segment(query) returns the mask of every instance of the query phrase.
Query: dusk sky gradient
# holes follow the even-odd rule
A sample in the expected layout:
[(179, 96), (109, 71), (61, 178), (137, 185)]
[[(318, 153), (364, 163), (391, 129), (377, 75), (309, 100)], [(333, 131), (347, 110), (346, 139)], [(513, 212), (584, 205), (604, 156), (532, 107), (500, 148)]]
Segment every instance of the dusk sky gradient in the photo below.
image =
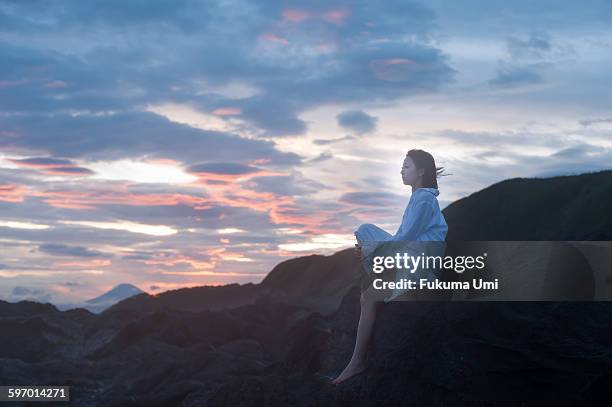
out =
[(400, 170), (406, 151), (414, 147), (428, 150), (451, 175), (439, 179), (441, 207), (500, 180), (517, 177), (542, 177), (612, 168), (612, 2), (608, 1), (365, 1), (99, 1), (0, 1), (0, 299), (12, 301), (29, 298), (61, 304), (91, 298), (121, 283), (131, 283), (152, 294), (179, 287), (260, 281), (274, 265), (288, 258), (314, 253), (329, 254), (354, 244), (353, 231), (363, 222), (375, 223), (394, 234), (411, 193), (401, 182)]

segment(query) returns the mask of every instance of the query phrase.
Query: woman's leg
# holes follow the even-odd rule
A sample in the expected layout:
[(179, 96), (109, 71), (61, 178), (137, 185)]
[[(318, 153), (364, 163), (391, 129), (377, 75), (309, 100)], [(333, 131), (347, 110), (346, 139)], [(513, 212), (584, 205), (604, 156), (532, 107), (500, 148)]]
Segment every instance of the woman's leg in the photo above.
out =
[(372, 292), (373, 288), (370, 287), (361, 294), (361, 311), (358, 326), (355, 345), (353, 354), (348, 364), (338, 377), (331, 382), (334, 384), (338, 384), (361, 372), (365, 369), (365, 358), (371, 339), (378, 309), (383, 303), (376, 302)]
[(365, 241), (383, 241), (387, 240), (393, 236), (388, 232), (377, 226), (373, 224), (366, 223), (359, 226), (357, 230), (354, 233), (357, 239), (358, 243)]

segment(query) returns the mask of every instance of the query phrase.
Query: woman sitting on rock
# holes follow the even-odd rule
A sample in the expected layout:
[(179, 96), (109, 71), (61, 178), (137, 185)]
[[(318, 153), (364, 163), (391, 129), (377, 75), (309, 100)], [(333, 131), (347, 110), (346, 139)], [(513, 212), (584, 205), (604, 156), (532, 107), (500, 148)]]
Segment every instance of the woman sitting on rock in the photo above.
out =
[[(439, 194), (437, 180), (444, 168), (437, 168), (433, 156), (423, 150), (413, 149), (407, 153), (402, 166), (401, 173), (403, 184), (412, 186), (412, 194), (404, 213), (401, 225), (395, 235), (391, 235), (384, 230), (372, 224), (362, 224), (355, 233), (358, 244), (355, 249), (361, 260), (371, 254), (382, 241), (445, 241), (448, 228), (436, 198)], [(372, 334), (378, 308), (382, 303), (375, 300), (374, 288), (370, 286), (361, 293), (361, 311), (358, 326), (354, 351), (348, 364), (338, 377), (330, 382), (338, 384), (365, 370), (365, 357)], [(385, 299), (385, 303), (403, 294), (395, 290), (392, 296)]]

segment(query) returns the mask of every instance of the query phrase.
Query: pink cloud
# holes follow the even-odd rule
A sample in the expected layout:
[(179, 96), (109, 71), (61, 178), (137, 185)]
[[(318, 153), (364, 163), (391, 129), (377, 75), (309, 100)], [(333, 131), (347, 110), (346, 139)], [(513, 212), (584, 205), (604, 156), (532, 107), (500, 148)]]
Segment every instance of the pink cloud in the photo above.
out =
[(286, 45), (290, 42), (288, 40), (275, 34), (271, 33), (268, 32), (261, 35), (260, 38), (267, 41), (272, 42), (279, 43), (285, 45)]
[(175, 166), (179, 166), (181, 162), (172, 159), (162, 158), (152, 158), (154, 159), (150, 159), (146, 160), (147, 163), (161, 165)]
[(67, 83), (63, 81), (59, 80), (55, 80), (45, 84), (44, 86), (50, 88), (63, 88), (67, 86)]
[(210, 270), (214, 268), (215, 262), (211, 260), (205, 261), (193, 258), (182, 254), (161, 252), (154, 259), (138, 260), (138, 261), (148, 265), (159, 265), (168, 267), (172, 267), (178, 265), (189, 265), (197, 270)]
[(418, 65), (415, 62), (409, 59), (401, 58), (392, 58), (388, 59), (380, 59), (372, 60), (368, 63), (368, 67), (372, 70), (376, 78), (388, 81), (402, 81), (408, 79)]
[(324, 13), (323, 12), (322, 18), (326, 21), (330, 23), (337, 24), (343, 24), (345, 21), (348, 15), (348, 11), (343, 9), (337, 9), (335, 10), (331, 10)]
[[(298, 204), (294, 196), (254, 190), (250, 188), (249, 179), (253, 177), (268, 176), (286, 176), (288, 173), (265, 170), (261, 170), (253, 173), (235, 174), (197, 173), (198, 180), (186, 185), (198, 193), (205, 192), (205, 197), (192, 195), (188, 193), (160, 193), (136, 194), (128, 191), (127, 184), (112, 188), (86, 189), (75, 191), (44, 190), (40, 191), (29, 191), (27, 195), (39, 197), (44, 202), (54, 207), (78, 210), (93, 210), (108, 204), (139, 206), (161, 206), (186, 205), (200, 211), (216, 207), (246, 208), (266, 214), (274, 225), (289, 225), (299, 227), (307, 233), (338, 233), (338, 226), (329, 221), (334, 218), (335, 212), (304, 208)], [(0, 200), (22, 201), (26, 191), (13, 185), (2, 185), (0, 189)], [(184, 258), (154, 259), (151, 264), (173, 264), (177, 262), (187, 262), (197, 269), (213, 267), (209, 262)], [(218, 217), (223, 218), (222, 212)]]
[(285, 20), (292, 23), (298, 23), (313, 17), (309, 11), (297, 9), (284, 9), (281, 14), (284, 19)]
[(0, 88), (5, 88), (18, 86), (27, 83), (31, 82), (32, 80), (28, 78), (24, 78), (24, 79), (9, 81), (0, 81)]
[(257, 165), (261, 165), (269, 163), (272, 160), (268, 158), (260, 158), (262, 159), (257, 159), (250, 162), (249, 165), (255, 166)]
[(86, 176), (94, 174), (94, 172), (86, 168), (74, 165), (67, 160), (57, 160), (51, 159), (47, 160), (43, 159), (42, 160), (34, 159), (9, 159), (14, 164), (24, 168), (29, 168), (39, 170), (43, 174), (69, 176)]
[(95, 173), (87, 168), (72, 166), (66, 166), (64, 167), (56, 167), (48, 169), (42, 172), (45, 174), (54, 175), (69, 176), (80, 177), (92, 175)]
[(145, 206), (174, 205), (183, 204), (195, 206), (209, 201), (205, 198), (198, 197), (185, 194), (137, 194), (127, 193), (123, 191), (39, 191), (31, 193), (31, 195), (41, 197), (45, 203), (55, 207), (73, 209), (95, 209), (97, 205), (112, 204), (118, 204), (134, 206)]
[(242, 112), (240, 108), (234, 107), (226, 107), (222, 108), (218, 108), (212, 111), (212, 114), (219, 116), (233, 116), (242, 114)]
[(13, 184), (0, 184), (0, 201), (9, 202), (23, 202), (26, 195), (26, 191), (25, 187), (19, 185)]
[(67, 268), (65, 267), (74, 268), (83, 268), (88, 269), (93, 268), (110, 266), (112, 264), (111, 260), (105, 259), (93, 259), (95, 260), (81, 261), (66, 261), (54, 262), (53, 265), (55, 267)]
[(395, 65), (410, 64), (414, 63), (411, 60), (402, 58), (395, 58), (393, 59), (392, 59), (380, 60), (387, 65)]
[(334, 43), (322, 43), (318, 44), (315, 48), (318, 52), (326, 54), (329, 53), (335, 52), (337, 49)]

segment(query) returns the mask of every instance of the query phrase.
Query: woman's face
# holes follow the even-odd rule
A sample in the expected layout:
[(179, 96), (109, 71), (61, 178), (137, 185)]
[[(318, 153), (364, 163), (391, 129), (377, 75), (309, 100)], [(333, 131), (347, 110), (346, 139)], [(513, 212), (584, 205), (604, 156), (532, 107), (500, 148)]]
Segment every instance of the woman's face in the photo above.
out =
[(401, 170), (401, 174), (404, 185), (409, 185), (414, 186), (419, 184), (422, 175), (424, 171), (423, 169), (418, 170), (415, 166), (413, 161), (410, 156), (406, 156), (404, 160), (403, 165)]

